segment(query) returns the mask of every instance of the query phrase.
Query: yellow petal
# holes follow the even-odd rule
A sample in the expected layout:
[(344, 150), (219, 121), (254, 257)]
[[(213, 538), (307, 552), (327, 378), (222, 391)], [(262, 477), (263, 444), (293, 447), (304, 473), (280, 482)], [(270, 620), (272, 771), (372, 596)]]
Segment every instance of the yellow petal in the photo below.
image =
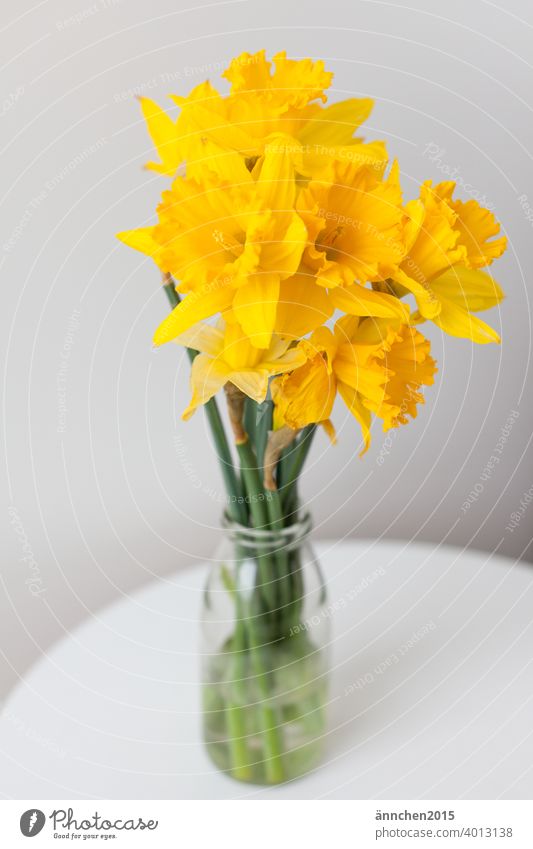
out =
[(302, 271), (281, 282), (276, 316), (275, 331), (294, 340), (304, 336), (326, 322), (332, 315), (334, 307), (326, 290), (317, 284), (313, 274)]
[(322, 355), (318, 353), (299, 368), (284, 376), (275, 379), (272, 383), (272, 393), (275, 406), (275, 417), (276, 427), (286, 424), (293, 429), (299, 429), (311, 423), (317, 423), (329, 419), (334, 403), (336, 392), (336, 381), (334, 375), (330, 373)]
[(305, 145), (323, 145), (338, 146), (349, 145), (356, 130), (369, 116), (373, 106), (373, 100), (368, 98), (351, 98), (323, 107), (313, 119), (307, 123), (298, 135), (299, 140)]
[(458, 200), (448, 201), (453, 210), (457, 213), (457, 219), (453, 227), (460, 232), (459, 243), (465, 246), (467, 253), (467, 262), (473, 268), (480, 268), (491, 264), (493, 260), (501, 256), (507, 247), (507, 240), (505, 235), (491, 241), (489, 240), (500, 232), (500, 225), (491, 211), (482, 207), (476, 200), (472, 199), (466, 202)]
[(299, 147), (293, 138), (278, 134), (269, 137), (265, 146), (265, 153), (257, 184), (257, 193), (265, 209), (283, 211), (292, 210), (296, 193), (296, 187), (293, 160), (298, 151)]
[(339, 344), (354, 341), (360, 324), (360, 316), (346, 315), (338, 319), (336, 323), (335, 322), (334, 332)]
[(148, 163), (146, 167), (152, 170), (156, 170), (169, 176), (174, 175), (180, 163), (176, 134), (176, 126), (173, 120), (151, 99), (144, 97), (139, 98), (142, 112), (146, 122), (149, 133), (161, 159), (161, 163)]
[(382, 404), (385, 395), (384, 388), (387, 377), (387, 372), (384, 367), (374, 360), (369, 360), (365, 365), (364, 356), (368, 356), (366, 350), (362, 357), (360, 348), (354, 345), (345, 345), (340, 349), (334, 365), (335, 374), (339, 382), (355, 390), (376, 408)]
[(223, 356), (233, 372), (242, 371), (257, 367), (260, 362), (262, 351), (253, 345), (237, 320), (233, 311), (228, 311), (225, 316), (226, 320), (226, 324), (224, 332), (224, 347)]
[(145, 227), (121, 232), (117, 234), (117, 238), (130, 247), (154, 258), (160, 253), (161, 247), (155, 240), (153, 236), (155, 227)]
[(302, 345), (308, 353), (309, 358), (314, 357), (317, 352), (325, 354), (325, 361), (328, 372), (331, 373), (333, 369), (333, 363), (337, 353), (338, 345), (338, 341), (334, 333), (325, 325), (316, 329), (309, 340), (303, 340)]
[(165, 319), (156, 330), (153, 341), (156, 346), (171, 341), (200, 321), (227, 309), (231, 304), (234, 290), (227, 284), (219, 284), (215, 281), (211, 286), (205, 286), (197, 292), (188, 294), (184, 299)]
[[(455, 226), (457, 216), (447, 202), (432, 188), (431, 181), (426, 181), (422, 186), (420, 192), (420, 202), (412, 202), (405, 207), (408, 217), (404, 232), (404, 243), (406, 247), (406, 254), (400, 266), (408, 276), (424, 284), (446, 270), (455, 263), (461, 262), (466, 256), (466, 247), (458, 243), (459, 233)], [(425, 211), (422, 219), (421, 213), (421, 205)], [(412, 214), (413, 219), (409, 220)]]
[(306, 359), (305, 355), (302, 349), (298, 347), (293, 347), (277, 358), (270, 360), (267, 355), (265, 359), (260, 362), (260, 367), (265, 370), (271, 375), (277, 375), (291, 371), (301, 366), (305, 363)]
[(330, 441), (332, 445), (336, 445), (337, 441), (336, 431), (334, 426), (331, 420), (328, 419), (321, 422), (321, 424)]
[(450, 335), (471, 340), (479, 344), (500, 343), (500, 338), (497, 332), (484, 322), (464, 308), (449, 300), (441, 298), (441, 311), (433, 320), (437, 326)]
[(369, 448), (371, 440), (370, 428), (371, 422), (371, 413), (363, 404), (361, 399), (356, 391), (343, 383), (339, 383), (338, 388), (339, 392), (345, 403), (351, 413), (361, 426), (364, 445), (363, 449), (358, 456), (363, 456)]
[(212, 357), (217, 357), (223, 349), (224, 341), (224, 332), (220, 329), (204, 323), (200, 323), (190, 328), (173, 339), (174, 344), (175, 343), (209, 355)]
[(426, 402), (420, 387), (433, 385), (434, 375), (437, 370), (435, 361), (430, 354), (430, 341), (412, 327), (401, 325), (385, 353), (385, 365), (389, 374), (385, 387), (386, 401), (376, 413), (384, 422), (384, 431), (408, 423), (409, 419), (417, 417), (417, 405)]
[(433, 289), (433, 280), (430, 285), (422, 276), (419, 280), (414, 278), (403, 270), (399, 268), (394, 271), (394, 280), (398, 282), (406, 291), (414, 295), (419, 309), (422, 315), (428, 319), (432, 319), (440, 312), (440, 301), (436, 293)]
[(270, 85), (271, 79), (270, 75), (271, 63), (266, 58), (266, 51), (263, 49), (254, 54), (244, 52), (237, 57), (233, 58), (228, 68), (223, 72), (222, 77), (226, 78), (231, 84), (231, 89), (232, 93), (248, 90), (255, 91), (265, 91)]
[(304, 223), (296, 213), (290, 213), (272, 212), (267, 226), (264, 230), (260, 223), (262, 216), (258, 217), (259, 223), (257, 231), (250, 227), (248, 237), (255, 247), (260, 249), (260, 265), (262, 270), (275, 272), (281, 278), (289, 277), (297, 271), (307, 239), (307, 231)]
[(330, 86), (333, 76), (332, 72), (325, 72), (323, 60), (313, 61), (309, 58), (298, 60), (287, 59), (286, 52), (282, 51), (273, 56), (275, 71), (272, 78), (272, 87), (277, 92), (283, 105), (287, 104), (294, 108), (302, 109), (311, 101), (319, 98), (325, 101), (327, 96), (322, 91)]
[(403, 303), (396, 297), (368, 289), (358, 285), (354, 285), (346, 288), (335, 288), (330, 290), (330, 298), (335, 307), (351, 315), (386, 317), (396, 317), (408, 322), (409, 308), (407, 304)]
[(228, 99), (222, 97), (209, 81), (205, 81), (192, 89), (187, 97), (172, 95), (172, 100), (181, 108), (181, 113), (177, 123), (178, 140), (187, 147), (191, 144), (200, 148), (204, 141), (206, 134), (222, 147), (235, 150), (244, 149), (250, 142), (250, 138), (245, 128), (239, 126), (229, 120), (227, 111)]
[(313, 180), (323, 180), (331, 182), (335, 181), (335, 171), (338, 164), (347, 163), (356, 167), (370, 166), (375, 172), (377, 176), (381, 177), (385, 169), (388, 159), (385, 142), (379, 141), (364, 143), (359, 139), (354, 139), (351, 144), (340, 146), (329, 146), (321, 144), (311, 144), (303, 146), (302, 150), (300, 170), (302, 174)]
[(253, 275), (250, 281), (238, 289), (233, 300), (233, 314), (254, 346), (258, 348), (268, 348), (270, 344), (272, 333), (274, 329), (279, 292), (279, 276), (270, 274)]
[(433, 281), (432, 286), (438, 298), (442, 296), (462, 307), (470, 311), (481, 311), (497, 305), (504, 299), (504, 292), (496, 281), (488, 273), (462, 266), (455, 266), (445, 272)]
[(266, 371), (251, 370), (247, 371), (244, 370), (239, 372), (231, 372), (228, 380), (232, 383), (249, 397), (259, 403), (265, 400), (268, 390), (268, 382), (269, 376)]
[(181, 416), (186, 420), (190, 417), (198, 406), (204, 404), (212, 398), (224, 385), (228, 379), (228, 369), (226, 364), (205, 354), (198, 354), (193, 361), (190, 380), (192, 391), (192, 397), (189, 405)]

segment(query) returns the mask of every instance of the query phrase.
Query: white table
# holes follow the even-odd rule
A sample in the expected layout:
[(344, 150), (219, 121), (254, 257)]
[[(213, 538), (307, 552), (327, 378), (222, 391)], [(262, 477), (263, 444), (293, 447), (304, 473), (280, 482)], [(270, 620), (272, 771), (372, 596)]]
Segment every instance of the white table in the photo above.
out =
[(531, 798), (533, 794), (533, 567), (495, 556), (418, 544), (351, 541), (317, 546), (329, 585), (330, 601), (347, 600), (333, 615), (333, 669), (327, 754), (319, 770), (304, 778), (276, 789), (245, 786), (216, 772), (201, 747), (197, 655), (197, 617), (206, 570), (197, 566), (146, 587), (95, 615), (39, 659), (4, 707), (0, 732), (1, 792), (5, 797), (35, 799), (116, 798), (188, 799), (267, 798)]

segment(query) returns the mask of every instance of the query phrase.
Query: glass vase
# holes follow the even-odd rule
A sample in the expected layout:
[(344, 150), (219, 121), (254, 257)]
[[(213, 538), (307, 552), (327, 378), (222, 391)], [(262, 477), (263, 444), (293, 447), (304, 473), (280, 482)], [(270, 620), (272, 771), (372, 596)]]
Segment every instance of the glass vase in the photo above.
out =
[(259, 784), (278, 784), (305, 774), (319, 763), (324, 742), (328, 668), (329, 619), (326, 613), (326, 591), (320, 568), (309, 539), (311, 524), (309, 515), (277, 531), (252, 529), (224, 520), (224, 534), (205, 586), (202, 617), (202, 674), (204, 739), (210, 758), (219, 769), (238, 780)]

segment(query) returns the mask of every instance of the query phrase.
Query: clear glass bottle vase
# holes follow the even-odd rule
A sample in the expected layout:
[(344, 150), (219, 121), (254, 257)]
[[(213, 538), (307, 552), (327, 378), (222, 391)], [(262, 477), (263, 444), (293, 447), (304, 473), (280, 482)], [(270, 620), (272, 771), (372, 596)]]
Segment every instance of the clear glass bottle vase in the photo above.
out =
[(210, 758), (219, 769), (239, 780), (260, 784), (275, 784), (296, 778), (316, 766), (320, 759), (324, 741), (328, 668), (329, 620), (325, 610), (326, 592), (320, 568), (309, 539), (311, 524), (309, 514), (287, 527), (277, 531), (250, 529), (224, 520), (224, 534), (206, 584), (202, 616), (202, 673), (204, 738)]

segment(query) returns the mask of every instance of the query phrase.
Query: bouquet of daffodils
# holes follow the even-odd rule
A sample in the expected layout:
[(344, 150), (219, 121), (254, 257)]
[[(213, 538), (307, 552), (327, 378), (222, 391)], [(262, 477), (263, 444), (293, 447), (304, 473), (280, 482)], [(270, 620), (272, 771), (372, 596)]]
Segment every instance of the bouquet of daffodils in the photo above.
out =
[[(433, 383), (436, 365), (421, 327), (429, 320), (448, 334), (482, 344), (500, 341), (497, 333), (476, 314), (499, 303), (504, 294), (486, 268), (502, 254), (507, 244), (493, 213), (471, 198), (465, 202), (454, 197), (455, 183), (424, 181), (417, 198), (404, 201), (398, 163), (389, 161), (384, 141), (365, 141), (357, 133), (373, 107), (370, 99), (353, 98), (328, 104), (326, 92), (333, 78), (320, 61), (290, 59), (280, 52), (270, 62), (263, 51), (234, 58), (223, 75), (231, 87), (223, 96), (208, 82), (197, 85), (187, 97), (173, 95), (174, 111), (170, 115), (146, 97), (139, 101), (159, 159), (146, 166), (168, 179), (154, 225), (119, 233), (121, 241), (151, 257), (159, 268), (173, 309), (155, 331), (154, 345), (175, 342), (188, 348), (191, 359), (191, 401), (182, 416), (187, 420), (202, 404), (206, 408), (228, 493), (227, 518), (240, 527), (281, 533), (299, 520), (297, 481), (317, 425), (335, 442), (331, 414), (338, 395), (358, 424), (353, 447), (362, 454), (369, 448), (373, 418), (381, 420), (384, 432), (407, 423), (423, 400), (423, 387)], [(283, 639), (302, 611), (301, 587), (294, 576), (300, 567), (279, 544), (268, 556), (255, 556), (262, 571), (252, 613), (238, 613), (246, 631), (235, 651), (258, 644), (250, 621), (263, 619), (270, 642)], [(271, 717), (261, 727), (268, 749), (266, 781), (286, 778), (271, 738), (276, 726)], [(236, 456), (232, 452), (215, 396), (224, 391)], [(234, 750), (229, 767), (238, 777), (248, 777), (249, 756)], [(236, 598), (235, 582), (226, 574), (226, 589)]]

